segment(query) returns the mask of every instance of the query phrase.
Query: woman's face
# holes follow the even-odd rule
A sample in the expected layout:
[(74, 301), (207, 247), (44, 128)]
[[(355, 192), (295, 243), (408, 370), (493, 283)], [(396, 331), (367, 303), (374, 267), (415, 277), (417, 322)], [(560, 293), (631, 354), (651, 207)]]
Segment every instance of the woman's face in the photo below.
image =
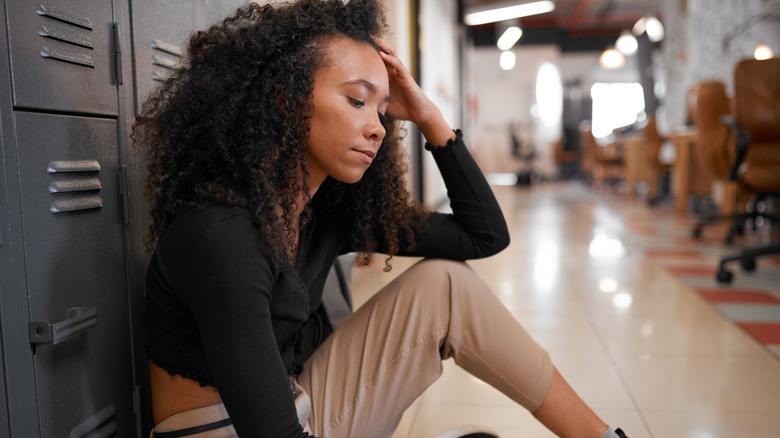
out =
[(380, 121), (389, 103), (389, 91), (388, 74), (384, 63), (375, 49), (371, 45), (342, 37), (332, 39), (326, 51), (326, 60), (314, 75), (310, 134), (307, 153), (310, 176), (310, 187), (315, 190), (328, 175), (343, 183), (354, 183), (360, 180), (374, 158), (386, 133)]

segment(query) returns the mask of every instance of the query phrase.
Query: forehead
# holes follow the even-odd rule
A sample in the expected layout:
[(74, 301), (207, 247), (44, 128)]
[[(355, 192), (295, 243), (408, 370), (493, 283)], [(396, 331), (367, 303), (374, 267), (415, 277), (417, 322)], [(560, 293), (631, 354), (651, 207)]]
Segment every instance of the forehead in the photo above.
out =
[(332, 81), (341, 82), (359, 79), (367, 80), (380, 88), (388, 90), (388, 78), (386, 68), (376, 49), (368, 43), (360, 42), (344, 37), (336, 37), (325, 43), (324, 53), (325, 57), (324, 61), (315, 73), (315, 80)]

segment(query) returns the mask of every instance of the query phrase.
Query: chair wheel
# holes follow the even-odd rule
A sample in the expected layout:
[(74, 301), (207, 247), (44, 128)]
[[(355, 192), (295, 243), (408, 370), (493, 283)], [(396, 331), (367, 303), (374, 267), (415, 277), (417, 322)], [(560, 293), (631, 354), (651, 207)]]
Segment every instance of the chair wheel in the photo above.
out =
[(729, 271), (720, 269), (717, 273), (716, 276), (716, 280), (720, 283), (729, 283), (732, 281), (733, 277), (732, 273)]
[(750, 257), (752, 258), (746, 258), (741, 260), (741, 265), (744, 271), (751, 272), (756, 269), (756, 263), (755, 258)]

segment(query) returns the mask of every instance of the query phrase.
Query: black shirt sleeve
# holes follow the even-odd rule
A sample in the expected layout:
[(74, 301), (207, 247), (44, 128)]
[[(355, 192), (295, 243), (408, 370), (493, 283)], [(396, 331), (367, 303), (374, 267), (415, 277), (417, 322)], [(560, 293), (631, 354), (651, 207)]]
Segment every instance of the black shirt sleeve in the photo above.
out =
[(456, 130), (457, 138), (442, 146), (433, 146), (426, 143), (425, 148), (431, 151), (443, 178), (453, 214), (431, 213), (427, 220), (425, 228), (416, 235), (416, 245), (412, 251), (401, 251), (398, 255), (418, 256), (462, 260), (482, 258), (496, 254), (509, 245), (509, 235), (505, 219), (494, 194), (481, 171), (463, 142), (461, 132)]
[(254, 226), (247, 217), (235, 216), (230, 218), (214, 222), (195, 235), (183, 256), (187, 261), (173, 277), (182, 279), (183, 284), (177, 289), (196, 320), (206, 358), (214, 380), (239, 437), (309, 437), (299, 425), (291, 387), (279, 350), (272, 323), (271, 311), (273, 286), (277, 276), (270, 251), (262, 245), (256, 237)]

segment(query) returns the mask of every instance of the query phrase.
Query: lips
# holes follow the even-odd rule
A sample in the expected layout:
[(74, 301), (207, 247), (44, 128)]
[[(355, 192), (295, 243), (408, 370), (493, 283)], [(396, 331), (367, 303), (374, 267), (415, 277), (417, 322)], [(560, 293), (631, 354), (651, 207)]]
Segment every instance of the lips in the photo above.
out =
[(376, 156), (376, 152), (372, 150), (368, 149), (364, 149), (358, 150), (359, 149), (354, 149), (354, 151), (358, 153), (361, 157), (367, 164), (371, 164)]

